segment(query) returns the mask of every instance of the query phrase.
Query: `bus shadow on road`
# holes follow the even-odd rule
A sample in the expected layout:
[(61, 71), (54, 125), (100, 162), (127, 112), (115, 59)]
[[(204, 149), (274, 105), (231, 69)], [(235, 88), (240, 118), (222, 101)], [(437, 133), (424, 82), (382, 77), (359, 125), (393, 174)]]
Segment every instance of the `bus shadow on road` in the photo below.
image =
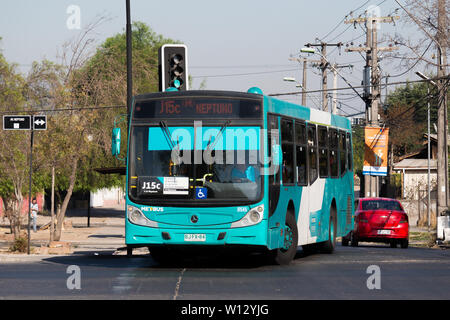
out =
[[(113, 250), (95, 252), (86, 250), (88, 251), (79, 251), (69, 256), (56, 256), (43, 259), (43, 261), (65, 265), (72, 265), (92, 267), (117, 268), (146, 268), (156, 270), (187, 268), (196, 269), (260, 269), (278, 267), (283, 267), (275, 264), (268, 255), (260, 252), (256, 252), (217, 250), (214, 252), (209, 251), (190, 254), (175, 255), (169, 259), (158, 261), (152, 257), (150, 253), (133, 255), (129, 257), (126, 255), (115, 255)], [(290, 265), (294, 265), (297, 262), (309, 256), (299, 249), (294, 259)]]

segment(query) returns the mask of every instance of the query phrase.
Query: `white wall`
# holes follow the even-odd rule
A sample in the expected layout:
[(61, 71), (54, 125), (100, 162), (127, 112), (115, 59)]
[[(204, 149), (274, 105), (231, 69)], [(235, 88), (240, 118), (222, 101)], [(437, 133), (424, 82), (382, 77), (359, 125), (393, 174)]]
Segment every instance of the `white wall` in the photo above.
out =
[(124, 191), (120, 188), (112, 188), (110, 189), (100, 189), (95, 192), (91, 192), (91, 204), (90, 202), (91, 207), (108, 207), (124, 203)]
[[(403, 198), (407, 199), (411, 199), (418, 200), (418, 188), (420, 185), (420, 190), (427, 190), (428, 182), (428, 175), (427, 170), (415, 171), (405, 171), (403, 183), (404, 183), (403, 188)], [(431, 184), (431, 190), (435, 189), (437, 182), (437, 174), (432, 172), (431, 172), (430, 176)]]

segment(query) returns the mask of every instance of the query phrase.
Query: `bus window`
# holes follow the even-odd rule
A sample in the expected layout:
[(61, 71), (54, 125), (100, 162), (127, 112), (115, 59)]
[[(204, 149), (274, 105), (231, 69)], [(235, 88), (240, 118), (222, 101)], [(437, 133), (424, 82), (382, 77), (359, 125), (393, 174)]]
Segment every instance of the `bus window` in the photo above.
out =
[(316, 180), (318, 176), (317, 145), (316, 125), (312, 124), (308, 124), (307, 131), (308, 129), (308, 144), (309, 166), (309, 183), (311, 184)]
[(338, 176), (338, 133), (336, 129), (330, 129), (329, 132), (329, 154), (330, 170), (330, 174), (332, 178), (337, 178)]
[(293, 136), (294, 138), (293, 127), (293, 120), (283, 119), (281, 123), (282, 139), (283, 165), (282, 168), (282, 184), (294, 184), (294, 141)]
[[(276, 209), (279, 200), (280, 188), (280, 170), (276, 170), (275, 172), (269, 174), (268, 178), (269, 182), (269, 217), (273, 215)], [(272, 144), (279, 144), (279, 128), (278, 117), (274, 115), (268, 115), (268, 145), (269, 143), (268, 151), (269, 159), (272, 155), (272, 147), (271, 149)], [(274, 139), (274, 141), (271, 140)]]
[(297, 183), (300, 185), (307, 185), (308, 181), (307, 180), (307, 146), (306, 131), (306, 127), (305, 123), (296, 120), (295, 125), (296, 147), (296, 163)]
[[(274, 130), (278, 131), (278, 117), (277, 117), (273, 115), (268, 115), (268, 145), (269, 143), (268, 152), (268, 157), (271, 158), (272, 156), (272, 144), (279, 144), (279, 142), (277, 138), (279, 136), (272, 135), (272, 130)], [(272, 172), (269, 176), (269, 184), (270, 186), (279, 184), (279, 169), (272, 174)], [(272, 139), (276, 140), (277, 141), (272, 141)]]
[(329, 145), (328, 132), (327, 127), (322, 126), (318, 126), (318, 134), (319, 156), (319, 174), (320, 178), (326, 178), (329, 176), (329, 172), (328, 163), (329, 163), (328, 156), (329, 158), (328, 151), (328, 143)]
[(346, 150), (346, 139), (345, 132), (341, 131), (339, 133), (339, 147), (340, 167), (340, 174), (342, 177), (345, 173), (346, 169), (346, 161), (347, 157)]
[(351, 171), (353, 170), (353, 166), (352, 147), (352, 143), (350, 135), (351, 134), (347, 132), (347, 146), (348, 166), (348, 170)]

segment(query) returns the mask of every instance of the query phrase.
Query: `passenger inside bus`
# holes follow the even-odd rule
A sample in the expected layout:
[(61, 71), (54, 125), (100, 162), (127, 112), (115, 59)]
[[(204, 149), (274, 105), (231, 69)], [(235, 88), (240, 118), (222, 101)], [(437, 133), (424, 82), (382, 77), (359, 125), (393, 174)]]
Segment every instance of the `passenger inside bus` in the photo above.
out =
[(250, 165), (242, 164), (238, 164), (233, 167), (233, 168), (231, 172), (231, 180), (233, 181), (241, 179), (247, 179), (251, 181), (252, 182), (256, 182), (256, 176), (254, 167)]

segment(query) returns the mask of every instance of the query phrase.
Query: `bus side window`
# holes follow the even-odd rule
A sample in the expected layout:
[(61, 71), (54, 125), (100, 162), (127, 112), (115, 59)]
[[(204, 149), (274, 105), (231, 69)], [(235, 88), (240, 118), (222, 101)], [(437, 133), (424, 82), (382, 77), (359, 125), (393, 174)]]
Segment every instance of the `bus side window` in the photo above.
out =
[(347, 146), (348, 166), (348, 170), (351, 171), (353, 170), (353, 159), (352, 148), (352, 144), (351, 137), (349, 132), (347, 132)]
[(314, 124), (308, 123), (307, 129), (308, 133), (308, 146), (309, 168), (309, 183), (310, 185), (317, 179), (318, 175), (318, 170), (317, 147), (317, 142), (316, 125)]
[(294, 184), (294, 131), (293, 120), (289, 119), (282, 119), (281, 125), (282, 139), (283, 164), (282, 169), (282, 184)]
[(339, 171), (338, 164), (338, 134), (336, 129), (330, 129), (329, 132), (329, 154), (330, 170), (330, 174), (332, 178), (337, 178), (338, 176), (338, 169)]
[(328, 132), (327, 127), (322, 126), (318, 126), (318, 134), (319, 156), (319, 174), (320, 178), (328, 178), (329, 174), (329, 169), (328, 162), (329, 164), (328, 143), (329, 145)]
[[(280, 191), (280, 170), (277, 170), (273, 173), (269, 173), (268, 179), (269, 181), (269, 218), (275, 213), (279, 199)], [(278, 117), (274, 115), (268, 115), (268, 122), (267, 126), (268, 130), (268, 153), (269, 159), (272, 155), (272, 144), (279, 144), (279, 131)], [(275, 130), (277, 133), (273, 135), (272, 134), (272, 130)], [(275, 141), (271, 141), (273, 137)]]
[(296, 153), (296, 163), (297, 183), (304, 186), (308, 184), (307, 175), (307, 144), (306, 131), (306, 127), (305, 123), (296, 120), (295, 125), (295, 131)]
[(339, 146), (340, 166), (340, 175), (342, 176), (345, 174), (346, 170), (346, 162), (347, 158), (346, 149), (346, 139), (345, 132), (341, 131), (339, 133)]
[[(276, 136), (272, 134), (272, 130), (278, 130), (278, 119), (276, 116), (272, 115), (268, 115), (268, 154), (269, 160), (272, 156), (272, 144), (279, 144), (279, 142), (276, 138)], [(280, 170), (278, 170), (274, 173), (269, 175), (269, 185), (277, 185), (279, 184)], [(272, 139), (274, 139), (278, 141), (272, 141)], [(279, 136), (279, 132), (278, 134), (278, 138)]]

